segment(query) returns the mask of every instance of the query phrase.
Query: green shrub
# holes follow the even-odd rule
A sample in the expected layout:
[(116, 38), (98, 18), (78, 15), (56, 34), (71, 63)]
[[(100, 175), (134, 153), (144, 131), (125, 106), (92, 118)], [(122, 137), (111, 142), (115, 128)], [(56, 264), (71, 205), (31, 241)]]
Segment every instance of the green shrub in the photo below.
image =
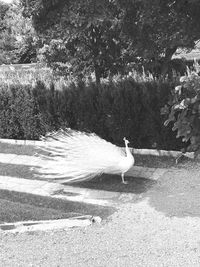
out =
[(177, 137), (182, 137), (183, 142), (185, 142), (189, 144), (188, 150), (194, 151), (200, 148), (200, 83), (199, 68), (197, 64), (194, 71), (188, 70), (188, 73), (180, 78), (180, 85), (176, 86), (173, 92), (171, 99), (168, 104), (162, 109), (162, 113), (168, 114), (168, 118), (165, 122), (166, 126), (171, 123), (173, 131), (177, 131)]

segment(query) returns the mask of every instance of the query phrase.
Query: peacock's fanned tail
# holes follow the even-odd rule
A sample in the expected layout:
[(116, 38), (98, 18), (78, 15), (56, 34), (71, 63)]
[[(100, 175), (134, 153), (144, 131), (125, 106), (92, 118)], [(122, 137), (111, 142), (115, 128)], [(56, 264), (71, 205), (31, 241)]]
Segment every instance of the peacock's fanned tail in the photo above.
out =
[(67, 178), (68, 182), (73, 182), (91, 179), (103, 173), (113, 174), (120, 172), (119, 168), (119, 164), (125, 155), (122, 149), (111, 143), (106, 141), (95, 134), (76, 131), (70, 129), (66, 129), (51, 133), (42, 138), (43, 142), (41, 147), (44, 152), (44, 155), (40, 156), (44, 163), (40, 168), (40, 172), (44, 177), (57, 179), (60, 178)]

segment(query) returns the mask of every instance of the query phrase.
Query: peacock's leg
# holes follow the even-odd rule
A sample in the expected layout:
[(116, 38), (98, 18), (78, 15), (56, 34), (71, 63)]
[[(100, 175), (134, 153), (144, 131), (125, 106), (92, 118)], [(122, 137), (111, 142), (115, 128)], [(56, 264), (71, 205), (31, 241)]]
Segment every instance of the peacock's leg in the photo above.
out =
[(124, 173), (121, 174), (122, 180), (123, 185), (124, 184), (128, 184), (128, 182), (124, 180)]

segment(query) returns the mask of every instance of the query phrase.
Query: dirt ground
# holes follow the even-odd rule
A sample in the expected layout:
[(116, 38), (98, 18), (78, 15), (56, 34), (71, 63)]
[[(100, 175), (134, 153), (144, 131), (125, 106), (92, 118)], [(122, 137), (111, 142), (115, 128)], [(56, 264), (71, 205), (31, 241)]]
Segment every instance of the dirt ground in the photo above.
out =
[[(183, 162), (176, 167), (171, 166), (165, 174), (155, 183), (145, 189), (136, 191), (133, 198), (129, 198), (129, 194), (124, 194), (117, 211), (101, 223), (85, 228), (76, 228), (59, 231), (26, 233), (20, 234), (10, 234), (5, 232), (1, 234), (0, 243), (0, 258), (1, 266), (48, 266), (52, 267), (65, 266), (91, 266), (131, 266), (141, 267), (180, 266), (191, 267), (200, 265), (200, 165), (198, 162), (190, 163)], [(140, 184), (144, 187), (142, 180)]]

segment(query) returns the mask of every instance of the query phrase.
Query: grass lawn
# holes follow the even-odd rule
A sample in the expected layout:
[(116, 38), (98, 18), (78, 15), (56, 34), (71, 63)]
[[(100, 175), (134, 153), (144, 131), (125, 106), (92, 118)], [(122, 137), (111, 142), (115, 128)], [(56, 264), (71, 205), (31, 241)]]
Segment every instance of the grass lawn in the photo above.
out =
[(56, 219), (67, 218), (75, 216), (88, 215), (97, 215), (103, 218), (107, 217), (114, 212), (113, 208), (104, 207), (95, 205), (74, 202), (47, 197), (38, 196), (24, 193), (19, 193), (14, 191), (0, 190), (0, 223), (9, 222), (23, 221), (30, 220), (47, 220)]
[[(103, 218), (105, 218), (114, 212), (113, 208), (104, 207), (76, 202), (71, 202), (48, 197), (37, 196), (29, 194), (14, 192), (15, 191), (0, 190), (0, 223), (7, 222), (11, 222), (29, 220), (42, 220), (68, 218), (72, 216), (87, 215), (97, 215)], [(98, 177), (90, 181), (83, 182), (78, 184), (73, 184), (76, 186), (100, 190), (138, 194), (145, 192), (155, 184), (155, 181), (140, 178), (126, 177), (126, 180), (130, 183), (127, 185), (122, 185), (120, 176), (103, 175), (102, 177)], [(10, 176), (29, 179), (36, 179), (35, 172), (31, 170), (31, 166), (20, 164), (14, 164), (14, 161), (9, 163), (0, 163), (0, 175), (5, 176)], [(138, 166), (153, 167), (168, 168), (175, 165), (175, 159), (170, 157), (162, 157), (139, 155), (134, 155), (135, 159), (135, 165)], [(20, 145), (0, 143), (0, 153), (32, 156), (39, 151), (36, 147), (29, 145)]]

